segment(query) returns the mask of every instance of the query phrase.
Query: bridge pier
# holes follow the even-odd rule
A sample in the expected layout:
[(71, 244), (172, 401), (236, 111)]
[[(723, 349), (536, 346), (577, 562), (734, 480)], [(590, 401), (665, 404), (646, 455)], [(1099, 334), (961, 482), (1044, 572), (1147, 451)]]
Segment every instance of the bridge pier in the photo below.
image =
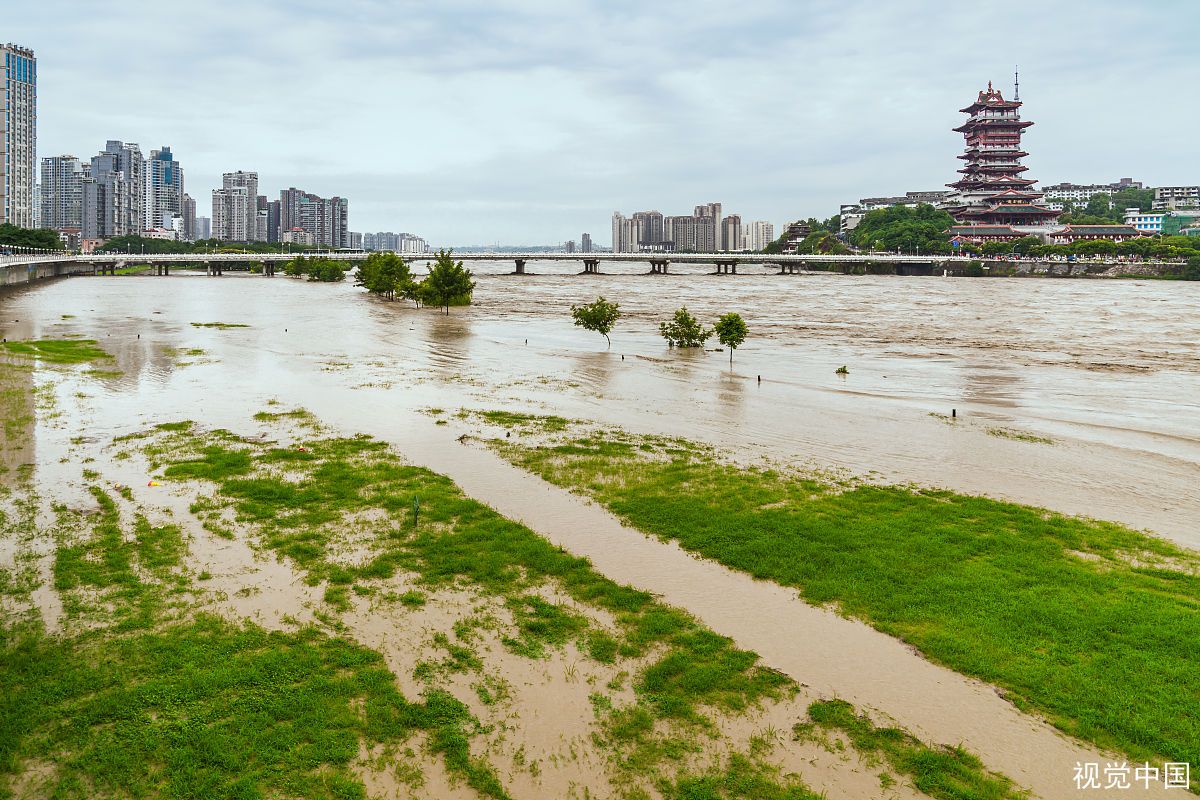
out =
[(515, 259), (515, 272), (512, 274), (523, 275), (527, 273), (525, 273), (526, 259)]
[(803, 265), (797, 265), (793, 263), (781, 263), (779, 275), (788, 274), (797, 274), (803, 267)]
[(275, 277), (275, 262), (271, 261), (269, 262), (263, 262), (262, 269), (263, 274), (267, 277)]
[(727, 260), (725, 261), (716, 261), (716, 274), (737, 274), (737, 260)]
[(583, 274), (598, 274), (599, 259), (583, 259), (584, 268), (582, 275)]
[(650, 272), (652, 274), (667, 274), (669, 270), (669, 259), (651, 259), (650, 262), (651, 267)]

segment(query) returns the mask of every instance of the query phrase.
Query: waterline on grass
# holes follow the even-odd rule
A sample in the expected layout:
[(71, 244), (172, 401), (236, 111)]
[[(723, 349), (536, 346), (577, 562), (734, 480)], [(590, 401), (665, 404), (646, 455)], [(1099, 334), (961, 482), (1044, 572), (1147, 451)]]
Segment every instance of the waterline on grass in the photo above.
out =
[(620, 583), (654, 592), (666, 603), (687, 610), (713, 630), (758, 653), (765, 663), (824, 697), (838, 696), (858, 705), (877, 709), (925, 740), (961, 744), (979, 754), (986, 766), (1045, 797), (1060, 797), (1073, 790), (1071, 766), (1077, 761), (1103, 761), (1101, 753), (1066, 737), (1047, 724), (1022, 713), (996, 693), (995, 688), (926, 661), (906, 645), (867, 626), (802, 602), (793, 589), (754, 579), (625, 526), (609, 512), (512, 465), (483, 447), (464, 446), (456, 441), (464, 429), (430, 426), (427, 432), (410, 434), (397, 444), (411, 461), (450, 477), (470, 495), (576, 555), (589, 558), (599, 572)]

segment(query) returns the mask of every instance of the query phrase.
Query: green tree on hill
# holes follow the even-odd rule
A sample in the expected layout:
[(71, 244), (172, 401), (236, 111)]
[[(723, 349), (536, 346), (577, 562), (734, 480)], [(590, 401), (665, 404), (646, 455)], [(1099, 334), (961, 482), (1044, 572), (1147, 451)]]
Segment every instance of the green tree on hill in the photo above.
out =
[(949, 253), (950, 247), (946, 230), (955, 223), (950, 215), (927, 204), (922, 204), (914, 208), (895, 206), (868, 212), (849, 235), (851, 242), (859, 248), (928, 253)]
[(420, 297), (427, 305), (442, 306), (447, 314), (450, 305), (466, 305), (470, 304), (475, 283), (469, 270), (465, 269), (462, 261), (455, 262), (452, 257), (452, 251), (439, 250), (434, 264), (431, 268), (429, 274), (420, 284)]

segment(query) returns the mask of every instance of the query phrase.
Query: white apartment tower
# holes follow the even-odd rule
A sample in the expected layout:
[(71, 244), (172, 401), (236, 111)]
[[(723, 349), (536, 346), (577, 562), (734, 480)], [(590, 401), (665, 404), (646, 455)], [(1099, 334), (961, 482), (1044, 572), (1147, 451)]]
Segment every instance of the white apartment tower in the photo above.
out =
[(71, 155), (61, 155), (41, 159), (40, 198), (40, 227), (57, 230), (80, 232), (82, 225), (83, 180), (90, 174), (90, 165)]
[[(223, 189), (213, 191), (212, 232), (214, 238), (230, 241), (256, 241), (258, 233), (258, 172), (237, 171), (223, 174)], [(238, 219), (231, 219), (232, 210), (228, 207), (218, 210), (218, 197), (224, 202), (234, 203), (237, 207)]]
[(33, 228), (35, 219), (37, 74), (35, 54), (32, 50), (12, 44), (0, 45), (3, 57), (0, 67), (0, 114), (0, 222), (27, 228)]
[(212, 190), (211, 238), (225, 241), (246, 242), (253, 240), (252, 234), (257, 224), (256, 197), (252, 196), (246, 186), (227, 186), (221, 189)]
[(174, 218), (182, 216), (183, 210), (184, 184), (182, 167), (174, 158), (169, 147), (164, 147), (152, 151), (145, 165), (144, 228), (148, 230), (158, 228), (171, 229)]

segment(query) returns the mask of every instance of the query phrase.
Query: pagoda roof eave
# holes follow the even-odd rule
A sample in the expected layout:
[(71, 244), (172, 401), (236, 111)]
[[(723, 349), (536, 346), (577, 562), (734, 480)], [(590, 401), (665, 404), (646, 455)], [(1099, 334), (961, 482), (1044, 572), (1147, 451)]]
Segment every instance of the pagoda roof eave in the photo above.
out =
[(995, 119), (975, 119), (969, 120), (961, 125), (952, 129), (955, 132), (967, 133), (975, 129), (990, 128), (1003, 128), (1007, 127), (1023, 129), (1033, 125), (1033, 121), (1013, 120), (1005, 120), (997, 118)]
[(996, 101), (994, 100), (989, 102), (976, 101), (967, 107), (959, 110), (962, 113), (971, 113), (983, 108), (1019, 108), (1024, 104), (1020, 101), (1012, 100), (1002, 100)]

